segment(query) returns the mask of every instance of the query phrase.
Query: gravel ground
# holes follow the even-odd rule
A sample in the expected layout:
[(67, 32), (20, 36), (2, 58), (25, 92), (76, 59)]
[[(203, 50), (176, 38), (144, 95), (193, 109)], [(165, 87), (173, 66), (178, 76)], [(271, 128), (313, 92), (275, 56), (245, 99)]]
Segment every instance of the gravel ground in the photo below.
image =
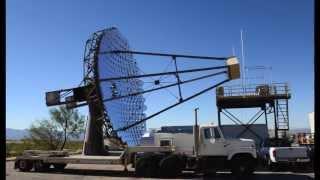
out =
[[(113, 179), (127, 180), (132, 179), (144, 179), (135, 177), (133, 169), (129, 168), (129, 172), (127, 173), (123, 172), (123, 166), (99, 165), (68, 165), (63, 172), (48, 172), (44, 173), (32, 172), (21, 172), (13, 169), (14, 161), (7, 161), (6, 166), (6, 179), (11, 180), (66, 180), (90, 180)], [(260, 171), (262, 172), (257, 172), (252, 176), (252, 180), (265, 180), (269, 179), (276, 180), (305, 180), (314, 179), (314, 173), (303, 173), (281, 172), (264, 172)], [(175, 179), (206, 179), (227, 180), (231, 180), (236, 179), (229, 173), (219, 173), (214, 177), (209, 178), (205, 178), (200, 175), (195, 175), (191, 172), (185, 172), (180, 176)]]

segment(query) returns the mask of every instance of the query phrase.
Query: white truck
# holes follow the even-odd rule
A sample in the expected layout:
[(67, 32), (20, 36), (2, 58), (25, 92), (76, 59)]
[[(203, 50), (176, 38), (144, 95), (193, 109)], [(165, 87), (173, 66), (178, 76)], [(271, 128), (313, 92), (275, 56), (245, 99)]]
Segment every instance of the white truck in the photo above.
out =
[(281, 167), (302, 167), (306, 168), (311, 165), (311, 161), (309, 156), (308, 149), (307, 147), (292, 146), (288, 143), (285, 144), (277, 142), (274, 140), (270, 140), (272, 141), (267, 141), (263, 143), (261, 149), (260, 147), (259, 155), (262, 159), (264, 163), (265, 166), (271, 170), (276, 170)]
[(110, 152), (110, 156), (85, 156), (79, 155), (71, 156), (64, 152), (36, 151), (26, 151), (23, 155), (16, 158), (15, 167), (23, 171), (29, 171), (33, 168), (36, 171), (46, 171), (52, 164), (55, 170), (62, 170), (68, 164), (123, 164), (125, 171), (130, 163), (135, 168), (136, 176), (149, 177), (155, 177), (159, 176), (166, 177), (175, 177), (184, 170), (192, 170), (198, 173), (210, 174), (219, 170), (230, 170), (235, 176), (250, 175), (255, 169), (257, 157), (255, 144), (253, 140), (245, 139), (225, 139), (219, 127), (211, 125), (201, 125), (203, 126), (194, 125), (193, 134), (177, 133), (156, 133), (154, 141), (155, 145), (151, 146), (143, 146), (127, 147), (117, 155), (116, 152)]

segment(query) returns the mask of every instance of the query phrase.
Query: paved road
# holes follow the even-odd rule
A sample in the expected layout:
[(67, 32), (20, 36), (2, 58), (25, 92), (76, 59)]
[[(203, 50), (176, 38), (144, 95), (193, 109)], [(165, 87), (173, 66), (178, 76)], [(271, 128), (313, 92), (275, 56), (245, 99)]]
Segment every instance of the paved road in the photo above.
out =
[[(129, 171), (127, 174), (123, 172), (123, 166), (97, 165), (68, 165), (63, 172), (48, 172), (44, 173), (32, 172), (20, 172), (13, 169), (13, 162), (11, 161), (6, 163), (6, 179), (11, 180), (60, 180), (90, 180), (113, 179), (127, 180), (132, 179), (143, 179), (141, 178), (135, 178), (134, 174), (133, 169), (129, 169)], [(257, 172), (252, 176), (252, 180), (270, 180), (268, 179), (277, 180), (305, 180), (314, 179), (314, 173), (302, 173), (280, 172)], [(190, 172), (186, 172), (176, 179), (204, 179), (227, 180), (232, 180), (236, 179), (228, 173), (219, 173), (213, 178), (204, 178), (200, 175), (195, 175)]]

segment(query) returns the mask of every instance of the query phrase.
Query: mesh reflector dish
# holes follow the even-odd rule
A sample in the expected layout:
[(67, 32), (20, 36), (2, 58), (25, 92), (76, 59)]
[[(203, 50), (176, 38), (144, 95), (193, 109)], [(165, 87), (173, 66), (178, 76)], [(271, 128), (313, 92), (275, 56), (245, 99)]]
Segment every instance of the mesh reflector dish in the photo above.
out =
[[(133, 58), (132, 54), (128, 54), (120, 53), (122, 54), (108, 53), (104, 54), (100, 53), (97, 58), (96, 72), (97, 80), (96, 84), (97, 84), (100, 92), (101, 100), (114, 97), (118, 95), (124, 95), (136, 92), (142, 91), (143, 82), (137, 78), (123, 80), (105, 81), (100, 81), (100, 79), (123, 76), (128, 76), (139, 75), (138, 68), (136, 62)], [(107, 114), (108, 118), (112, 124), (114, 130), (131, 124), (145, 117), (144, 110), (145, 110), (144, 101), (145, 101), (142, 95), (137, 95), (115, 100), (103, 102), (104, 109)], [(126, 40), (124, 39), (116, 28), (104, 29), (99, 46), (99, 52), (109, 52), (113, 50), (130, 51), (129, 46)], [(130, 146), (137, 145), (146, 129), (146, 125), (144, 122), (125, 131), (118, 132), (119, 137)]]

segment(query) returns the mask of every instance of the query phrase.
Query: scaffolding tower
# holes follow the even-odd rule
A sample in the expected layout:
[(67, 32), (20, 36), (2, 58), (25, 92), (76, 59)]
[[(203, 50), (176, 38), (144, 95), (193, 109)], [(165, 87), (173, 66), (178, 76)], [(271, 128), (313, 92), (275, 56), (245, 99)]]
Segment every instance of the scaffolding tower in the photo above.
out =
[[(259, 135), (250, 128), (260, 117), (264, 115), (265, 121), (266, 126), (268, 127), (268, 118), (273, 118), (274, 126), (274, 134), (275, 138), (280, 138), (286, 136), (286, 133), (289, 129), (289, 112), (288, 101), (291, 97), (287, 83), (274, 83), (270, 84), (258, 84), (246, 85), (246, 87), (240, 86), (228, 86), (218, 87), (216, 90), (216, 101), (218, 112), (218, 125), (221, 126), (222, 124), (221, 113), (236, 124), (246, 128), (236, 137), (239, 137), (247, 131), (249, 131), (256, 136), (261, 140), (263, 140)], [(228, 111), (228, 109), (235, 109), (238, 108), (259, 108), (259, 110), (246, 124), (242, 121), (235, 115)]]

